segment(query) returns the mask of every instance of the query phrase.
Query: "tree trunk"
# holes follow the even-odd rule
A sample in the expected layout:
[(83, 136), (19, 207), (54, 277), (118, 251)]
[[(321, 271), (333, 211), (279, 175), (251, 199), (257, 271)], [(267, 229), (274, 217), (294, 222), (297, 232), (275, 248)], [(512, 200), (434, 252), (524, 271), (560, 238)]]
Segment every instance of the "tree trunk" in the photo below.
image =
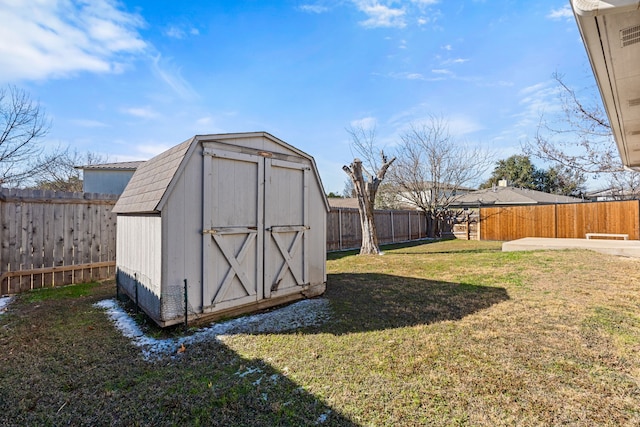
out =
[(361, 160), (356, 158), (349, 166), (343, 166), (343, 170), (348, 174), (354, 184), (354, 188), (358, 202), (362, 234), (361, 255), (370, 254), (380, 254), (375, 224), (374, 211), (374, 203), (377, 190), (385, 175), (388, 168), (393, 162), (395, 158), (388, 161), (382, 152), (383, 164), (375, 176), (368, 174), (367, 179), (365, 179)]
[(375, 224), (373, 208), (370, 209), (360, 209), (360, 218), (362, 234), (362, 242), (360, 252), (361, 255), (368, 254), (380, 254), (376, 228)]

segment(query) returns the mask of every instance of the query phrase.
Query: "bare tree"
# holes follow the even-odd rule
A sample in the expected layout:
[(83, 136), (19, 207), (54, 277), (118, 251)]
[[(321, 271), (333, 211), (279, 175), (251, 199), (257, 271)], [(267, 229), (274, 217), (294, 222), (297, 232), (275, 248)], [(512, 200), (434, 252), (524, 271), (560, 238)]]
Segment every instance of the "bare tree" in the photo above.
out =
[(354, 188), (353, 183), (350, 178), (345, 181), (345, 186), (343, 190), (342, 195), (344, 198), (351, 198), (355, 197), (355, 192)]
[(400, 198), (422, 210), (430, 221), (430, 236), (439, 237), (440, 233), (438, 226), (439, 222), (450, 214), (450, 205), (461, 190), (476, 184), (492, 163), (492, 155), (489, 151), (459, 143), (450, 135), (448, 123), (443, 117), (431, 116), (421, 125), (412, 124), (406, 132), (400, 136), (400, 142), (396, 154), (398, 161), (389, 178), (397, 190)]
[(541, 115), (537, 131), (533, 139), (525, 142), (523, 148), (525, 154), (534, 156), (557, 165), (576, 170), (583, 174), (595, 174), (620, 172), (624, 169), (619, 159), (611, 129), (605, 112), (595, 90), (591, 91), (591, 95), (583, 99), (570, 87), (564, 81), (562, 75), (554, 72), (553, 76), (558, 86), (561, 111), (558, 115), (549, 117)]
[(57, 149), (52, 154), (44, 155), (40, 162), (42, 166), (30, 179), (32, 183), (31, 188), (59, 191), (79, 192), (83, 191), (83, 181), (80, 170), (75, 167), (79, 166), (92, 165), (108, 162), (108, 156), (92, 152), (80, 153), (76, 150), (72, 150), (68, 149)]
[(43, 148), (41, 142), (42, 138), (46, 136), (51, 125), (39, 104), (31, 99), (27, 92), (14, 86), (9, 86), (5, 88), (0, 88), (0, 185), (19, 185), (26, 179), (38, 172), (44, 165), (42, 156)]
[(381, 149), (380, 154), (380, 164), (373, 155), (375, 148), (375, 129), (366, 129), (362, 126), (356, 128), (352, 127), (347, 129), (352, 139), (352, 147), (366, 159), (369, 166), (375, 171), (375, 175), (367, 170), (361, 159), (356, 157), (349, 166), (345, 165), (343, 169), (352, 182), (358, 203), (362, 234), (362, 242), (360, 254), (380, 254), (374, 215), (374, 205), (377, 191), (391, 165), (395, 161), (395, 157), (390, 160)]
[(625, 170), (617, 173), (610, 174), (607, 180), (607, 183), (611, 192), (611, 196), (616, 200), (623, 200), (640, 199), (640, 172)]

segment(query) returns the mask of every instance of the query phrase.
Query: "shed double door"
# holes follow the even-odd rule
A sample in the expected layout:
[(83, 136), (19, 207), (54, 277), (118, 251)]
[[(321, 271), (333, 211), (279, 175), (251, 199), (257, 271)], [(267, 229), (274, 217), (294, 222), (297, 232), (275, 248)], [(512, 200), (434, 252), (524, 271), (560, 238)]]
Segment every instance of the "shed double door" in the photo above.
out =
[(308, 284), (307, 242), (308, 218), (308, 182), (309, 168), (302, 159), (290, 158), (283, 160), (257, 155), (209, 148), (205, 150), (204, 164), (203, 243), (203, 308), (214, 311), (300, 291), (301, 286)]

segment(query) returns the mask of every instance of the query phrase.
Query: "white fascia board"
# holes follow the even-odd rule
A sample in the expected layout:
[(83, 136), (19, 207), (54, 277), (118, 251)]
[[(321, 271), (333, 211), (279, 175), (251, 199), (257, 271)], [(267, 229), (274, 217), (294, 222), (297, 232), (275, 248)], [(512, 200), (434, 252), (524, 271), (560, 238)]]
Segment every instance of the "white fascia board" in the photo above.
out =
[(613, 13), (628, 12), (640, 9), (640, 0), (611, 0), (607, 1), (597, 0), (570, 0), (574, 11), (577, 16), (586, 16), (593, 17)]
[(625, 136), (623, 132), (622, 119), (620, 112), (620, 106), (614, 88), (616, 82), (611, 69), (613, 62), (608, 46), (606, 31), (600, 27), (608, 15), (626, 12), (632, 12), (640, 10), (640, 0), (612, 0), (608, 1), (592, 0), (570, 0), (574, 13), (604, 105), (611, 127), (612, 132), (623, 164), (629, 166), (630, 158)]

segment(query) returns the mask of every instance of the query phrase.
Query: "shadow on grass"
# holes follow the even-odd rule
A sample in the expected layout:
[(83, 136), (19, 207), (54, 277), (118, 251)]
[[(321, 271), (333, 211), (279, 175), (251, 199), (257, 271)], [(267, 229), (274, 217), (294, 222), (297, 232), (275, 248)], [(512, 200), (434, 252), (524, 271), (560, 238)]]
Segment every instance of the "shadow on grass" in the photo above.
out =
[[(454, 239), (429, 239), (384, 245), (379, 246), (382, 252), (389, 251), (394, 251), (393, 253), (397, 255), (449, 254), (477, 253), (496, 252), (501, 252), (501, 247), (472, 248), (460, 247), (459, 249), (453, 248), (448, 244), (447, 249), (435, 249), (441, 247), (433, 244), (448, 241), (457, 241)], [(350, 249), (350, 250), (327, 252), (327, 260), (338, 260), (342, 258), (359, 254), (359, 249)], [(421, 247), (425, 250), (419, 250), (401, 251), (405, 248)]]
[(190, 346), (182, 353), (151, 362), (143, 360), (139, 350), (128, 341), (93, 303), (108, 296), (112, 287), (94, 286), (89, 297), (61, 296), (33, 303), (27, 298), (17, 298), (0, 318), (0, 342), (5, 350), (1, 356), (3, 379), (0, 383), (0, 426), (42, 425), (110, 425), (114, 426), (151, 425), (261, 426), (358, 426), (354, 422), (294, 381), (264, 360), (243, 357), (217, 340)]
[(462, 283), (443, 282), (373, 273), (359, 274), (328, 274), (326, 297), (330, 299), (335, 319), (327, 325), (331, 333), (337, 334), (380, 330), (421, 325), (450, 320), (459, 320), (478, 311), (509, 299), (506, 289), (501, 287), (491, 287)]
[(407, 252), (399, 251), (395, 251), (394, 254), (399, 255), (414, 255), (437, 254), (468, 254), (485, 253), (492, 252), (497, 253), (501, 253), (501, 248), (481, 248), (469, 249), (465, 248), (444, 250), (430, 250), (427, 248), (423, 251), (413, 251)]
[[(406, 242), (390, 244), (380, 245), (380, 249), (382, 252), (386, 251), (412, 247), (424, 245), (440, 241), (442, 240), (427, 238), (421, 240)], [(337, 260), (345, 257), (359, 254), (360, 250), (358, 249), (348, 249), (348, 250), (328, 252), (327, 257), (328, 260)]]

